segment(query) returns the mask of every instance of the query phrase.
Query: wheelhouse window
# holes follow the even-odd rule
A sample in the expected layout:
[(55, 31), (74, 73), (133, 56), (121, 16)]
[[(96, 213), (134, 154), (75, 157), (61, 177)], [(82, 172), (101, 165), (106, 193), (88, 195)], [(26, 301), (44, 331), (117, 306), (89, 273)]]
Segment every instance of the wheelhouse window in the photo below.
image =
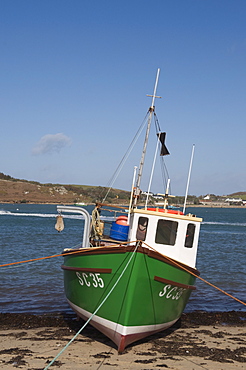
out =
[(173, 245), (175, 244), (178, 226), (178, 222), (175, 221), (165, 220), (160, 219), (157, 224), (157, 227), (155, 239), (155, 243), (160, 244)]
[(148, 218), (144, 217), (139, 217), (137, 230), (136, 235), (136, 239), (144, 241), (146, 238), (147, 229), (148, 225)]
[(195, 225), (191, 223), (190, 222), (187, 226), (186, 235), (185, 243), (185, 247), (190, 248), (194, 247), (193, 246), (194, 237), (195, 231)]

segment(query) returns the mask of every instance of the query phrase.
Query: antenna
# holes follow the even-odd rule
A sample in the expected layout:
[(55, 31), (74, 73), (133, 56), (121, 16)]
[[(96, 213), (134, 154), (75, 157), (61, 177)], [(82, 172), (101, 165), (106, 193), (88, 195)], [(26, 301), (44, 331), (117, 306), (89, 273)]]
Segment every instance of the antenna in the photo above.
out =
[(135, 177), (136, 179), (137, 166), (134, 166), (134, 170), (132, 183), (132, 187), (130, 199), (128, 214), (128, 225), (129, 223), (130, 217), (131, 207), (132, 209), (132, 204), (134, 189)]
[(187, 182), (185, 197), (183, 209), (183, 213), (185, 213), (186, 205), (187, 198), (188, 194), (189, 185), (190, 181), (191, 172), (193, 161), (193, 159), (195, 146), (194, 143), (192, 147), (192, 152), (190, 162), (188, 177)]

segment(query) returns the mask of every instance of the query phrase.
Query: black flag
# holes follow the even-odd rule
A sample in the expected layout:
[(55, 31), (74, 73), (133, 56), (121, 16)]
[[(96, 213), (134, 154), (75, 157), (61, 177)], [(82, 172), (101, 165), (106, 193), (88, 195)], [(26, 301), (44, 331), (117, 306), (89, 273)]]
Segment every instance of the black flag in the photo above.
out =
[(162, 145), (161, 146), (161, 150), (160, 155), (163, 156), (168, 155), (170, 154), (166, 146), (165, 145), (165, 139), (166, 133), (164, 132), (160, 132), (162, 133), (158, 133), (157, 135)]

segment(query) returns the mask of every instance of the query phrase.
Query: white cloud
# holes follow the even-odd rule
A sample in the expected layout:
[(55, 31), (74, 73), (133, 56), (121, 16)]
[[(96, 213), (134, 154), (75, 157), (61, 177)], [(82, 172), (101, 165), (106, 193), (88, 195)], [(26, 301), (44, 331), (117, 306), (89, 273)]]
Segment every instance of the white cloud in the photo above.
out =
[(58, 153), (63, 148), (67, 146), (71, 145), (72, 140), (67, 136), (61, 133), (56, 133), (58, 134), (48, 134), (44, 136), (38, 141), (34, 147), (33, 146), (32, 153), (33, 155), (37, 155), (48, 154), (56, 152)]

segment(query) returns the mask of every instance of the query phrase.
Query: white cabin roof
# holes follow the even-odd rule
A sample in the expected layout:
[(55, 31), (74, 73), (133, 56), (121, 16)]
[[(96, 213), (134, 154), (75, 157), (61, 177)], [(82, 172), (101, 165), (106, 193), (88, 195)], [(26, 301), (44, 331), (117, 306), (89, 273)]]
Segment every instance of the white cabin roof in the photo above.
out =
[(202, 222), (203, 219), (196, 216), (190, 213), (184, 215), (181, 211), (177, 211), (160, 208), (159, 207), (159, 212), (157, 207), (156, 210), (144, 209), (133, 209), (132, 213), (140, 213), (146, 215), (154, 215), (160, 217), (166, 217), (179, 219), (183, 219), (188, 221), (197, 222)]

